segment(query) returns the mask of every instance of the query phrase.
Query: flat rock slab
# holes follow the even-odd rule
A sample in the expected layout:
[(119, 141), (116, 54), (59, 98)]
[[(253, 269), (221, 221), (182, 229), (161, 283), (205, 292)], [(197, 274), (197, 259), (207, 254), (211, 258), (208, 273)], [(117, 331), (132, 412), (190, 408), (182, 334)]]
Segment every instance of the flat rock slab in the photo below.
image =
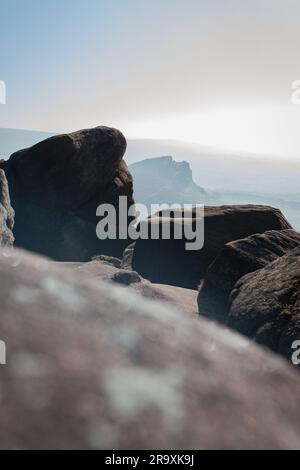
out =
[(113, 282), (127, 287), (144, 297), (169, 303), (183, 311), (193, 315), (197, 315), (197, 296), (198, 292), (195, 290), (160, 284), (154, 284), (144, 279), (137, 272), (117, 268), (111, 264), (98, 260), (94, 260), (88, 263), (54, 263), (60, 266), (73, 270), (83, 275), (95, 279)]
[(279, 210), (268, 206), (252, 205), (231, 206), (205, 206), (204, 215), (204, 246), (200, 249), (188, 251), (186, 247), (187, 238), (177, 239), (172, 235), (175, 231), (175, 226), (179, 224), (194, 227), (196, 220), (203, 219), (203, 210), (196, 208), (185, 213), (183, 218), (183, 210), (163, 211), (150, 217), (146, 222), (149, 227), (149, 234), (152, 229), (162, 232), (162, 227), (167, 224), (171, 226), (171, 239), (162, 239), (161, 234), (159, 239), (137, 239), (133, 253), (132, 267), (144, 277), (155, 283), (169, 284), (192, 289), (197, 289), (209, 266), (220, 253), (226, 243), (270, 230), (283, 230), (292, 228)]

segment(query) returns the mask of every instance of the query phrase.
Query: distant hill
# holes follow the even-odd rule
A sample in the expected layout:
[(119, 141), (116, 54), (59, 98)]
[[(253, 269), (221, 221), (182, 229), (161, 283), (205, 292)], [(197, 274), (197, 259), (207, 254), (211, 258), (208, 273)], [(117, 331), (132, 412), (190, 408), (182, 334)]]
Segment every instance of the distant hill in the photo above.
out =
[(130, 164), (148, 158), (157, 157), (163, 155), (172, 155), (175, 161), (188, 161), (192, 170), (195, 183), (202, 187), (214, 190), (241, 191), (264, 193), (268, 193), (273, 195), (299, 193), (300, 167), (300, 155), (298, 161), (293, 160), (273, 158), (264, 156), (223, 152), (219, 150), (190, 143), (169, 140), (129, 139), (125, 160)]
[(160, 204), (164, 203), (171, 204), (177, 203), (182, 204), (199, 204), (212, 202), (212, 198), (209, 193), (199, 186), (193, 180), (192, 171), (188, 162), (184, 161), (180, 162), (176, 162), (171, 156), (163, 156), (161, 157), (146, 159), (128, 166), (134, 178), (134, 196), (136, 201), (147, 205), (152, 204)]
[(295, 229), (300, 230), (300, 194), (276, 194), (253, 192), (238, 190), (221, 190), (219, 189), (211, 190), (201, 187), (194, 182), (191, 168), (188, 162), (177, 162), (170, 156), (145, 159), (128, 166), (134, 178), (134, 196), (136, 201), (148, 205), (152, 203), (163, 204), (161, 203), (198, 204), (202, 203), (210, 205), (233, 204), (258, 204), (269, 205), (281, 209)]
[[(195, 183), (202, 187), (208, 188), (213, 190), (240, 191), (267, 193), (274, 195), (299, 193), (300, 165), (300, 155), (298, 162), (286, 159), (274, 159), (261, 156), (229, 153), (195, 144), (168, 140), (134, 139), (128, 139), (128, 145), (125, 160), (130, 164), (149, 158), (159, 157), (163, 155), (171, 155), (175, 161), (187, 161), (190, 165)], [(52, 135), (51, 133), (10, 129), (0, 129), (0, 158), (7, 158), (15, 151), (27, 147)]]

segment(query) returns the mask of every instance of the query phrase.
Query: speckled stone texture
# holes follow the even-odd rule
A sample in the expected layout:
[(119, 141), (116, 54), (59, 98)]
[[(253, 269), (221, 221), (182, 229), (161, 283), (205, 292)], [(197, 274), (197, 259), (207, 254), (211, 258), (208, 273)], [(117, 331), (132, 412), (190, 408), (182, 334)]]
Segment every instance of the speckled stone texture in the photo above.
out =
[(0, 246), (12, 246), (14, 242), (13, 230), (14, 224), (14, 211), (11, 205), (8, 185), (5, 174), (2, 169), (0, 172)]
[(169, 303), (188, 314), (197, 315), (197, 291), (164, 284), (155, 284), (142, 278), (137, 272), (131, 270), (119, 268), (121, 264), (120, 260), (106, 260), (104, 256), (87, 263), (57, 263), (57, 265), (73, 270), (82, 276), (88, 277), (99, 280), (111, 281), (136, 292), (144, 297)]
[(293, 352), (292, 342), (300, 340), (300, 246), (262, 269), (241, 278), (236, 285), (231, 295), (228, 319), (228, 325), (233, 328), (291, 360)]
[[(106, 254), (120, 257), (129, 242), (125, 240), (99, 240), (96, 235), (96, 227), (100, 219), (96, 214), (97, 207), (103, 203), (109, 203), (118, 208), (119, 196), (126, 196), (129, 207), (133, 202), (133, 186), (131, 174), (122, 158), (126, 149), (126, 140), (122, 133), (114, 128), (99, 127), (53, 137), (13, 154), (8, 161), (0, 161), (0, 168), (4, 169), (9, 185), (12, 203), (16, 213), (15, 233), (16, 245), (32, 251), (41, 253), (61, 261), (87, 261), (97, 254)], [(125, 219), (125, 226), (129, 222)]]
[(248, 273), (253, 272), (266, 266), (296, 247), (300, 245), (300, 233), (293, 230), (283, 230), (279, 231), (269, 231), (262, 234), (258, 234), (226, 244), (222, 251), (209, 267), (199, 289), (198, 302), (199, 313), (226, 324), (229, 305), (229, 297), (234, 286), (239, 279)]
[(182, 448), (197, 449), (291, 449), (300, 447), (300, 415), (299, 400), (300, 378), (297, 372), (283, 360), (253, 344), (244, 338), (204, 319), (198, 320), (157, 302), (152, 302), (112, 284), (91, 279), (59, 267), (39, 257), (14, 250), (5, 249), (0, 252), (0, 275), (1, 297), (0, 332), (7, 346), (7, 365), (0, 368), (0, 447), (12, 449), (44, 449), (48, 448), (73, 449), (178, 449)]

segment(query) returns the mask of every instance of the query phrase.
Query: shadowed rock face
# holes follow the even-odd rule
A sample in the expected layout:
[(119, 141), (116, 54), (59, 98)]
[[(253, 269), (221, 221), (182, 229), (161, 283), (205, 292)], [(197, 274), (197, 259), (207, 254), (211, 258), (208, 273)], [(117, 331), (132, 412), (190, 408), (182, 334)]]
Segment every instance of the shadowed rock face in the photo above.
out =
[(103, 127), (98, 127), (50, 138), (32, 147), (13, 154), (7, 162), (2, 162), (1, 166), (5, 171), (9, 184), (13, 206), (16, 212), (15, 236), (17, 245), (33, 251), (39, 252), (59, 260), (84, 261), (99, 253), (120, 256), (128, 241), (99, 241), (96, 235), (96, 225), (99, 220), (96, 216), (96, 210), (100, 203), (117, 204), (119, 195), (127, 196), (129, 205), (133, 204), (132, 193), (132, 178), (122, 158), (126, 149), (126, 140), (120, 132), (114, 129)]
[[(163, 283), (195, 289), (205, 274), (208, 267), (219, 254), (226, 243), (243, 238), (256, 233), (263, 233), (268, 230), (276, 230), (291, 229), (290, 225), (279, 210), (268, 206), (246, 205), (244, 206), (223, 206), (215, 207), (206, 205), (204, 215), (204, 245), (202, 249), (197, 251), (187, 251), (185, 245), (187, 240), (183, 239), (159, 240), (152, 239), (144, 240), (138, 239), (135, 246), (133, 256), (133, 269), (139, 272), (144, 277), (154, 282)], [(164, 211), (148, 219), (149, 228), (153, 225), (159, 225), (160, 231), (163, 224), (169, 223), (171, 227), (171, 233), (174, 233), (175, 224), (183, 224), (182, 211), (176, 210), (174, 216)], [(199, 210), (193, 209), (185, 219), (185, 223), (192, 225), (199, 216)]]
[(208, 317), (226, 323), (228, 311), (229, 297), (234, 286), (239, 279), (246, 274), (262, 268), (285, 254), (289, 251), (300, 245), (300, 234), (292, 230), (283, 230), (281, 231), (271, 231), (255, 235), (229, 243), (225, 246), (219, 255), (209, 267), (199, 289), (198, 302), (199, 312)]
[(7, 343), (7, 365), (1, 368), (0, 381), (0, 447), (8, 449), (142, 449), (191, 449), (195, 448), (212, 449), (288, 449), (299, 448), (300, 442), (299, 375), (282, 360), (236, 334), (202, 319), (192, 319), (157, 302), (147, 301), (123, 288), (85, 278), (36, 256), (6, 249), (0, 252), (1, 313), (0, 318), (1, 339)]
[(0, 246), (9, 246), (13, 245), (14, 239), (13, 233), (14, 221), (14, 211), (11, 206), (8, 186), (5, 174), (2, 169), (0, 171)]
[(262, 269), (242, 277), (235, 287), (231, 295), (228, 319), (228, 326), (248, 336), (284, 356), (290, 361), (293, 353), (292, 344), (295, 340), (300, 340), (300, 246)]

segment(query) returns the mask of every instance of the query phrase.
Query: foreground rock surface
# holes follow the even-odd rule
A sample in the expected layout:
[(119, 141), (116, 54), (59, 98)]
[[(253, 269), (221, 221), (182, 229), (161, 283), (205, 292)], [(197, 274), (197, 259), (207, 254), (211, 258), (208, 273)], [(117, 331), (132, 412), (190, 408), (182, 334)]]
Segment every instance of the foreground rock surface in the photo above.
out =
[(294, 351), (291, 344), (300, 339), (300, 246), (262, 269), (242, 277), (233, 290), (230, 301), (230, 307), (228, 319), (228, 326), (252, 338), (256, 341), (270, 348), (290, 360)]
[(0, 172), (0, 246), (12, 246), (14, 242), (13, 230), (14, 224), (14, 211), (11, 205), (8, 185), (5, 174), (2, 169)]
[(127, 245), (127, 240), (99, 241), (96, 235), (96, 226), (100, 219), (96, 217), (96, 209), (102, 202), (117, 205), (119, 195), (127, 196), (129, 205), (133, 204), (132, 193), (132, 178), (122, 158), (126, 149), (126, 141), (123, 135), (117, 130), (105, 127), (99, 127), (52, 137), (30, 148), (22, 150), (12, 155), (8, 161), (1, 162), (0, 166), (4, 169), (8, 180), (12, 203), (16, 213), (15, 237), (17, 245), (32, 251), (39, 252), (58, 260), (79, 261), (89, 260), (92, 256), (102, 253), (120, 256)]
[(198, 303), (199, 313), (213, 319), (226, 323), (228, 311), (230, 294), (236, 283), (244, 275), (262, 268), (293, 249), (300, 245), (300, 234), (292, 230), (284, 230), (280, 231), (271, 231), (255, 235), (226, 244), (222, 251), (209, 267), (199, 289)]
[(293, 449), (300, 447), (299, 375), (285, 362), (236, 334), (202, 319), (197, 321), (159, 303), (147, 301), (124, 289), (89, 279), (58, 267), (39, 257), (12, 250), (0, 252), (1, 313), (0, 318), (1, 338), (7, 343), (7, 365), (1, 368), (0, 381), (0, 447), (8, 449), (142, 449), (242, 449)]
[[(143, 277), (153, 282), (175, 285), (188, 288), (196, 289), (205, 274), (208, 267), (219, 254), (226, 243), (258, 233), (263, 233), (268, 230), (276, 230), (291, 229), (290, 225), (279, 210), (268, 206), (250, 205), (243, 206), (206, 206), (204, 214), (204, 245), (202, 249), (195, 251), (187, 251), (185, 245), (187, 240), (183, 239), (157, 239), (137, 240), (133, 254), (133, 269), (140, 273)], [(171, 233), (174, 233), (175, 224), (183, 224), (182, 211), (177, 209), (173, 215), (166, 211), (162, 211), (157, 215), (153, 216), (148, 219), (149, 230), (153, 226), (158, 225), (161, 234), (163, 224), (171, 224)], [(192, 226), (197, 218), (201, 217), (201, 210), (193, 209), (184, 220), (186, 224)]]
[(116, 283), (133, 291), (149, 299), (156, 300), (170, 304), (188, 314), (193, 315), (197, 315), (197, 291), (164, 284), (155, 284), (142, 278), (137, 272), (121, 268), (122, 264), (119, 259), (119, 265), (116, 264), (115, 260), (105, 261), (105, 257), (100, 257), (88, 263), (55, 263), (58, 265), (75, 271), (80, 275), (89, 277), (96, 280), (102, 280)]

